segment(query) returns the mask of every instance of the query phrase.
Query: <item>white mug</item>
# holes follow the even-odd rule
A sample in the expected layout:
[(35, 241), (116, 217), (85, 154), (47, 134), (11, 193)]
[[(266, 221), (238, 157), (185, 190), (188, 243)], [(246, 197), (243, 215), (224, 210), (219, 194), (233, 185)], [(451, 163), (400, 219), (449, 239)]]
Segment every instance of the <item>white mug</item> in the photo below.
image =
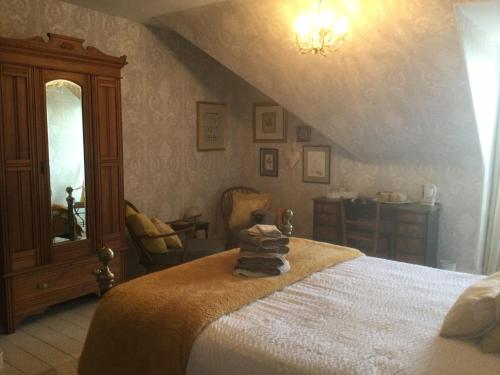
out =
[(421, 203), (423, 204), (430, 205), (434, 205), (436, 200), (437, 190), (437, 186), (433, 184), (424, 184), (426, 185), (422, 185), (422, 198)]

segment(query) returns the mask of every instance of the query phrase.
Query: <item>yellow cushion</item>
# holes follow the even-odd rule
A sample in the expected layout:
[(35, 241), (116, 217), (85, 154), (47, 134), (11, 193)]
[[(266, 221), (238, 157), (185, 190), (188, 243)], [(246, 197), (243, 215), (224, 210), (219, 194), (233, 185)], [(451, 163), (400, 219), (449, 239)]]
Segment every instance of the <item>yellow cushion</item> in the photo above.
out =
[[(156, 236), (161, 234), (151, 220), (147, 216), (142, 213), (130, 216), (129, 226), (136, 236), (141, 236), (145, 235), (150, 236)], [(149, 252), (154, 253), (166, 253), (168, 250), (165, 241), (161, 238), (154, 239), (143, 239), (142, 242), (144, 246)]]
[(136, 215), (140, 212), (138, 212), (131, 207), (127, 204), (125, 206), (125, 215), (126, 221), (130, 220), (130, 218), (134, 215)]
[(271, 195), (267, 193), (263, 194), (248, 194), (236, 192), (232, 192), (232, 196), (233, 200), (232, 211), (228, 224), (230, 228), (244, 228), (250, 226), (251, 214), (252, 212), (258, 209), (269, 209), (271, 202)]
[(483, 337), (482, 342), (482, 348), (483, 352), (490, 353), (499, 352), (500, 354), (500, 323), (499, 323)]
[(500, 312), (497, 313), (497, 306), (500, 306), (500, 271), (468, 287), (452, 307), (446, 316), (441, 331), (441, 336), (445, 337), (468, 338), (480, 337), (485, 334), (497, 324), (497, 319), (500, 315)]
[[(175, 232), (170, 225), (166, 224), (160, 220), (156, 218), (153, 218), (152, 221), (155, 226), (160, 233), (163, 234), (169, 234)], [(164, 237), (164, 239), (165, 243), (168, 248), (182, 248), (182, 243), (178, 235), (172, 235), (174, 236)]]

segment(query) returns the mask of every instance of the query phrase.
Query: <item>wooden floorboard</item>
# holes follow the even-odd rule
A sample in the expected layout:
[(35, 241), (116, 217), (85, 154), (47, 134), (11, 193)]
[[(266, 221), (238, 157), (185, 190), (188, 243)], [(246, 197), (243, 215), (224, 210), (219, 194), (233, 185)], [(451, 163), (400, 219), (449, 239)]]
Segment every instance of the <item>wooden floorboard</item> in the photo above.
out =
[(20, 328), (19, 331), (25, 332), (49, 345), (62, 351), (73, 358), (79, 358), (81, 352), (83, 347), (82, 343), (55, 330), (37, 322), (33, 322)]
[(4, 363), (4, 367), (1, 371), (0, 369), (0, 374), (5, 375), (23, 375), (24, 373), (14, 367), (13, 367), (7, 363)]
[(45, 372), (51, 369), (51, 366), (32, 355), (26, 351), (22, 348), (18, 347), (6, 340), (4, 340), (4, 337), (0, 337), (0, 344), (4, 352), (4, 360), (5, 364), (9, 365), (19, 370), (24, 373), (29, 374), (37, 374)]
[(46, 313), (30, 318), (18, 327), (15, 333), (11, 335), (0, 335), (0, 346), (4, 352), (4, 368), (0, 371), (0, 375), (34, 374), (39, 375), (76, 375), (78, 359), (81, 353), (90, 322), (97, 305), (97, 297), (86, 297), (50, 308)]

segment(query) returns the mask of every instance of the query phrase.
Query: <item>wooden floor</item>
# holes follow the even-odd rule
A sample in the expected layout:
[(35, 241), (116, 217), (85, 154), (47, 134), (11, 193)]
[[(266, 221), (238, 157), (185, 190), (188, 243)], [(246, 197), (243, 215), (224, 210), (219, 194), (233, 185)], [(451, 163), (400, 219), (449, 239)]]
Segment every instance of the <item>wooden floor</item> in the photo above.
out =
[(0, 371), (0, 375), (37, 374), (50, 375), (48, 374), (76, 375), (77, 364), (92, 316), (97, 304), (97, 296), (89, 296), (52, 307), (43, 314), (28, 319), (20, 325), (13, 335), (0, 335), (0, 346), (4, 353), (4, 369)]

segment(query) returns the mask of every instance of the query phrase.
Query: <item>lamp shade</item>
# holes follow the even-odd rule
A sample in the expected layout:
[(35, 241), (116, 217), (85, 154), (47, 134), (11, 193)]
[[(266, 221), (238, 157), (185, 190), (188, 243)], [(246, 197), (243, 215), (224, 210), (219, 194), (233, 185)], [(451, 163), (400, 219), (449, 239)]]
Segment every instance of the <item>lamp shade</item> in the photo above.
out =
[(192, 207), (187, 208), (184, 214), (184, 218), (189, 218), (195, 216), (201, 215), (201, 210), (200, 208), (196, 206), (192, 206)]

